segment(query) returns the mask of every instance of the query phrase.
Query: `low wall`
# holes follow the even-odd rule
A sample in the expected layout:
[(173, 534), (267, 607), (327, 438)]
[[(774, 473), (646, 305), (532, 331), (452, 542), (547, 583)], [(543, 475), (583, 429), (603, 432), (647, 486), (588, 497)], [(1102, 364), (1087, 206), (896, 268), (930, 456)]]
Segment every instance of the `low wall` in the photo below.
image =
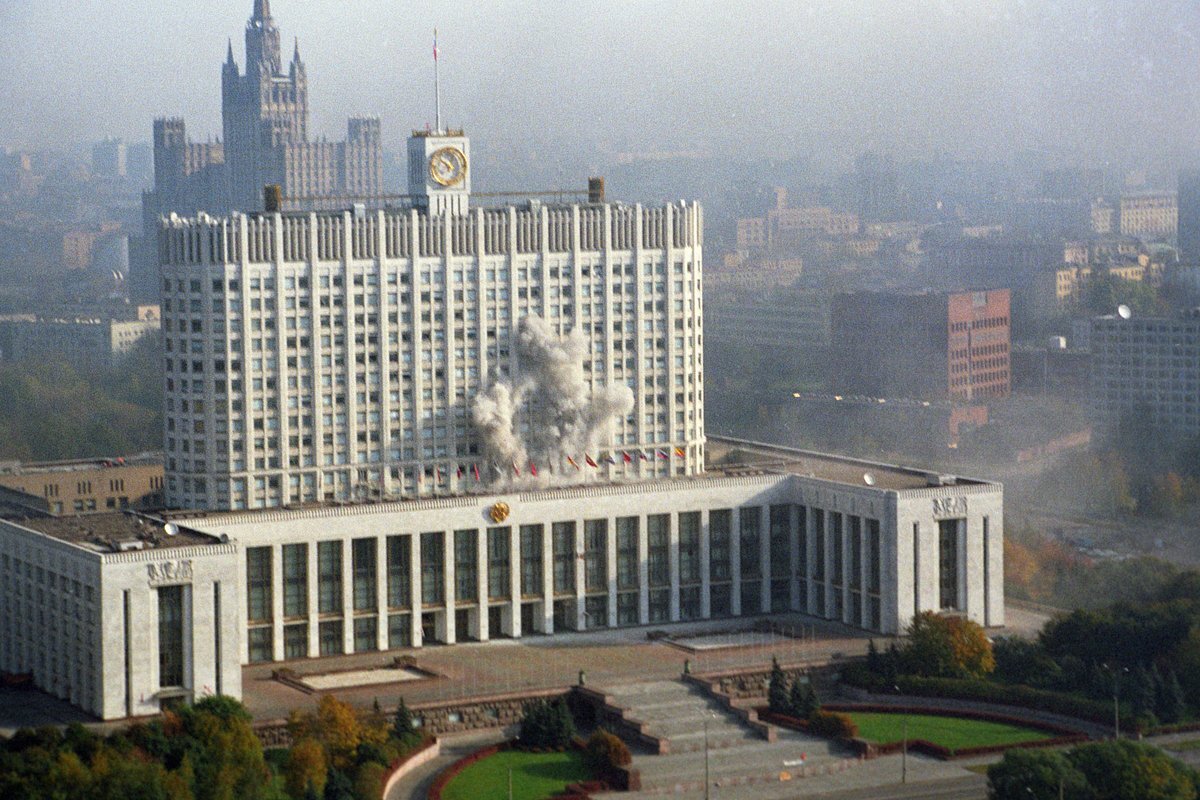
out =
[[(735, 700), (766, 697), (772, 667), (768, 665), (760, 668), (705, 673), (696, 676), (712, 683), (724, 694)], [(837, 671), (840, 663), (831, 661), (798, 664), (783, 664), (781, 667), (786, 677), (791, 681), (803, 675), (817, 682), (829, 682), (833, 673)]]
[(416, 769), (438, 757), (441, 751), (441, 741), (435, 738), (391, 767), (385, 781), (382, 793), (383, 798), (389, 797), (396, 783)]
[[(922, 739), (881, 743), (870, 742), (861, 738), (839, 739), (840, 743), (851, 748), (862, 758), (870, 759), (899, 752), (907, 746), (909, 750), (926, 754), (942, 760), (950, 760), (1002, 752), (1012, 749), (1026, 749), (1061, 746), (1080, 743), (1088, 740), (1087, 734), (1071, 728), (1034, 721), (1024, 718), (982, 711), (950, 710), (925, 706), (901, 706), (834, 703), (823, 705), (821, 709), (834, 712), (874, 712), (900, 714), (947, 716), (1016, 725), (1055, 734), (1052, 738), (1013, 744), (972, 747), (953, 750)], [(761, 718), (773, 724), (809, 733), (809, 727), (806, 721), (789, 715), (772, 712), (764, 708), (758, 708)]]

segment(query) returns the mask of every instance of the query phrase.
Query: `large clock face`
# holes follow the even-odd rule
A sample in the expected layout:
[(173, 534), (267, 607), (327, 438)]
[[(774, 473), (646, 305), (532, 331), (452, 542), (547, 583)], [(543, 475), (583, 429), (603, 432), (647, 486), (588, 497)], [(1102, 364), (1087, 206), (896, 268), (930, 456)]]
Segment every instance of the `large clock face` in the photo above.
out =
[(429, 163), (430, 177), (438, 184), (445, 187), (459, 186), (465, 180), (467, 168), (467, 160), (465, 155), (458, 147), (449, 146), (438, 149), (431, 155)]

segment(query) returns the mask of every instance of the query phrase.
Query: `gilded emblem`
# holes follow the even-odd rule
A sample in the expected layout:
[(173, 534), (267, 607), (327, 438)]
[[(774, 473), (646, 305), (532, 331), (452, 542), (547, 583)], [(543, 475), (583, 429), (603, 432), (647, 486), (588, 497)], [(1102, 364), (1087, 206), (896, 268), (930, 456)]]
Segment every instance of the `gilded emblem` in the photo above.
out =
[(491, 508), (489, 514), (492, 521), (497, 524), (502, 523), (507, 520), (510, 514), (510, 509), (507, 503), (501, 502), (496, 502)]

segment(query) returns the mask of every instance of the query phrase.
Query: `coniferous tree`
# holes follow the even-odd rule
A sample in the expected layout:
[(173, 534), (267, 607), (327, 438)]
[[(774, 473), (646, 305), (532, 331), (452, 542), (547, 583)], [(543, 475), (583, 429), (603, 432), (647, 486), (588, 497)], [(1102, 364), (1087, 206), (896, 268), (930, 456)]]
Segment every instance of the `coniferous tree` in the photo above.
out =
[(1163, 700), (1158, 714), (1163, 721), (1173, 723), (1181, 721), (1187, 714), (1187, 705), (1182, 687), (1174, 670), (1168, 670), (1163, 682)]
[(771, 712), (784, 714), (790, 713), (789, 698), (787, 678), (779, 664), (777, 658), (773, 658), (772, 666), (768, 686), (768, 705)]
[(393, 719), (392, 732), (395, 737), (403, 746), (410, 746), (417, 737), (417, 732), (412, 715), (405, 700), (402, 696)]
[(882, 674), (883, 666), (881, 656), (873, 638), (869, 642), (866, 659), (866, 666), (869, 671), (874, 674)]
[(803, 719), (807, 716), (804, 710), (806, 707), (806, 698), (805, 685), (798, 676), (792, 683), (790, 688), (788, 704), (789, 708), (788, 713), (797, 718)]
[(1140, 664), (1134, 671), (1129, 682), (1130, 696), (1130, 703), (1135, 717), (1142, 717), (1148, 715), (1153, 715), (1155, 708), (1156, 695), (1152, 675)]

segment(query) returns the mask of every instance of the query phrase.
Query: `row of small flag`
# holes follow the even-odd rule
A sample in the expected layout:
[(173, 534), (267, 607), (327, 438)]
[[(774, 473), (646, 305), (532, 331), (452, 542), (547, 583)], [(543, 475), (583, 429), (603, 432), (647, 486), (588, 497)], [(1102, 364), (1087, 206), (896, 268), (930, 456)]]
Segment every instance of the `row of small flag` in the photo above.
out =
[[(634, 461), (671, 460), (672, 454), (677, 458), (685, 458), (686, 454), (683, 448), (677, 447), (671, 452), (656, 449), (651, 456), (641, 450), (634, 453), (622, 451), (620, 461), (611, 453), (605, 457), (593, 459), (589, 454), (584, 454), (583, 465), (571, 456), (566, 456), (567, 462), (577, 470), (582, 470), (585, 465), (590, 468), (599, 468), (601, 464), (618, 465), (622, 463), (631, 465)], [(442, 482), (446, 479), (447, 471), (437, 466), (434, 471), (435, 480)], [(482, 481), (478, 464), (471, 464), (470, 471), (476, 482)], [(531, 461), (528, 466), (528, 474), (535, 477), (539, 475), (538, 465)], [(514, 460), (511, 466), (514, 475), (520, 477), (523, 473), (520, 464)], [(460, 465), (456, 471), (457, 478), (462, 480), (468, 471)], [(492, 468), (498, 473), (503, 471), (493, 463)], [(424, 479), (423, 473), (418, 472), (418, 480)]]

